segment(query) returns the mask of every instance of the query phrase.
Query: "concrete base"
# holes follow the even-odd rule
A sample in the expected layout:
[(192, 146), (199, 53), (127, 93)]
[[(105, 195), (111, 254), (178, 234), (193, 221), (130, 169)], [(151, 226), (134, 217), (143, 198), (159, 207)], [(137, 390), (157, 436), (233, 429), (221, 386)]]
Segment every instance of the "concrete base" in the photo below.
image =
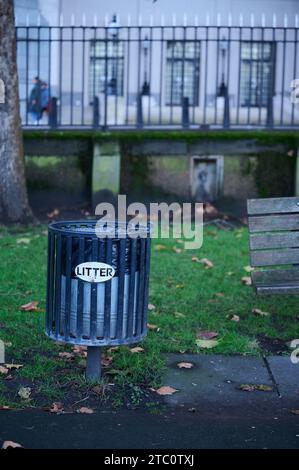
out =
[(92, 206), (95, 210), (96, 205), (102, 202), (109, 202), (113, 203), (119, 193), (120, 185), (120, 167), (121, 157), (119, 144), (114, 142), (108, 143), (95, 143), (93, 149), (92, 180)]

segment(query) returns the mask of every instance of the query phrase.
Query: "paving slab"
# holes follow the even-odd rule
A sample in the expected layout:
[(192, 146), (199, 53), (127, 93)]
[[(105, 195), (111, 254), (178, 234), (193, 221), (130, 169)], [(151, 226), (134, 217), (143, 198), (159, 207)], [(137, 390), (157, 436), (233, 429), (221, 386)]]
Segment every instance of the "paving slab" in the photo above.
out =
[[(171, 396), (166, 396), (165, 400), (169, 405), (178, 406), (206, 407), (210, 405), (217, 405), (222, 408), (240, 405), (250, 408), (250, 405), (266, 405), (273, 400), (277, 401), (279, 398), (266, 366), (262, 358), (238, 356), (230, 356), (178, 354), (170, 354), (168, 360), (168, 367), (167, 372), (164, 378), (164, 385), (169, 385), (179, 390)], [(240, 384), (263, 384), (273, 387), (272, 391), (264, 392), (260, 391), (246, 392), (239, 389)], [(176, 367), (179, 362), (191, 362), (194, 366), (190, 369), (181, 368)]]
[[(204, 449), (289, 448), (299, 448), (299, 421), (297, 416), (286, 414), (274, 419), (272, 415), (264, 413), (254, 416), (244, 416), (243, 412), (239, 417), (228, 416), (220, 421), (218, 416), (208, 416), (204, 413), (192, 413), (177, 408), (175, 412), (168, 411), (162, 414), (151, 414), (146, 410), (120, 410), (116, 412), (97, 412), (92, 415), (70, 414), (57, 416), (37, 410), (31, 411), (1, 411), (0, 428), (0, 448), (4, 440), (11, 440), (19, 443), (28, 449), (176, 449)], [(112, 450), (106, 454), (111, 455)]]
[[(168, 369), (164, 378), (164, 384), (177, 388), (178, 392), (171, 396), (160, 397), (162, 402), (153, 413), (146, 407), (141, 407), (137, 410), (98, 411), (91, 415), (74, 414), (55, 415), (39, 410), (30, 409), (23, 411), (0, 411), (0, 445), (5, 440), (12, 440), (21, 444), (27, 448), (53, 448), (160, 449), (185, 449), (226, 448), (230, 449), (247, 448), (299, 448), (299, 417), (290, 412), (297, 394), (297, 389), (299, 365), (293, 365), (288, 358), (279, 357), (269, 358), (268, 363), (272, 371), (271, 376), (262, 358), (244, 357), (232, 357), (204, 355), (172, 354), (168, 357)], [(243, 383), (273, 385), (272, 374), (277, 382), (283, 395), (281, 399), (275, 389), (271, 392), (245, 392), (238, 389), (239, 385)], [(177, 362), (192, 362), (195, 366), (190, 369), (177, 369)]]
[(278, 389), (283, 399), (298, 401), (298, 409), (299, 407), (299, 364), (293, 364), (290, 359), (290, 357), (284, 357), (275, 356), (267, 358), (267, 360), (276, 383), (277, 383)]

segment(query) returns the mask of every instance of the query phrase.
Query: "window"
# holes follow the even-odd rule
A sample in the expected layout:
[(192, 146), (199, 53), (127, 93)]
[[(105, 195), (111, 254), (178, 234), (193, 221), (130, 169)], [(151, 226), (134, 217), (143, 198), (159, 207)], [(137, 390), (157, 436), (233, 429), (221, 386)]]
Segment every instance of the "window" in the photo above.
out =
[(199, 97), (199, 79), (200, 57), (200, 41), (167, 41), (166, 68), (166, 105), (181, 105), (183, 97), (189, 97), (189, 105), (198, 105)]
[(93, 101), (93, 97), (105, 92), (106, 74), (107, 73), (107, 95), (122, 96), (123, 94), (124, 57), (124, 42), (117, 39), (113, 39), (106, 42), (102, 40), (92, 41), (90, 51), (90, 62), (89, 85), (89, 95), (90, 101)]
[(270, 42), (241, 42), (241, 78), (240, 82), (241, 92), (241, 106), (266, 107), (268, 103), (269, 97), (273, 95), (274, 85), (274, 60), (275, 44)]

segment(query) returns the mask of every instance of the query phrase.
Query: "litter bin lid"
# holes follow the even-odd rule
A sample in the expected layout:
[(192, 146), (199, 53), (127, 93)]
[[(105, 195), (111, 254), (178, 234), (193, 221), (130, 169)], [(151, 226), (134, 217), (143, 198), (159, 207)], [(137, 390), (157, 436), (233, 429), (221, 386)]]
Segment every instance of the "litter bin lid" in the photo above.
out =
[(94, 219), (94, 220), (64, 221), (57, 221), (49, 223), (49, 230), (61, 233), (67, 235), (75, 234), (101, 238), (110, 237), (114, 239), (129, 237), (137, 231), (139, 236), (147, 237), (151, 233), (152, 225), (151, 223), (143, 224), (132, 224), (130, 221), (126, 222), (119, 221), (111, 222), (102, 222)]

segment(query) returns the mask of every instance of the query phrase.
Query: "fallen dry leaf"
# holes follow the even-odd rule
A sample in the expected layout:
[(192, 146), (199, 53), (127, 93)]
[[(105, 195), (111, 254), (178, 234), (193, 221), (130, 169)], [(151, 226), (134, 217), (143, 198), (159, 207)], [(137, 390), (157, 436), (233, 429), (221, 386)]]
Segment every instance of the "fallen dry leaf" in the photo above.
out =
[(273, 391), (273, 387), (267, 385), (261, 384), (242, 384), (237, 388), (243, 391), (251, 392), (258, 391), (263, 391), (268, 392)]
[(163, 386), (156, 390), (155, 390), (157, 394), (162, 395), (171, 395), (177, 392), (178, 392), (178, 390), (170, 386)]
[(180, 244), (184, 244), (184, 241), (180, 239), (176, 239), (176, 241), (175, 239), (176, 243)]
[(157, 244), (156, 246), (155, 244), (155, 251), (161, 251), (166, 249), (166, 246), (161, 244)]
[(157, 325), (148, 323), (147, 326), (148, 329), (152, 331), (156, 331), (158, 330), (158, 326)]
[(197, 338), (207, 340), (215, 338), (220, 335), (216, 332), (215, 332), (207, 330), (199, 330), (196, 336)]
[(290, 411), (292, 414), (299, 415), (299, 409), (291, 409)]
[(192, 261), (195, 262), (199, 263), (204, 264), (205, 268), (208, 269), (213, 267), (214, 265), (208, 258), (204, 258), (200, 259), (197, 257), (192, 257)]
[(19, 396), (24, 400), (28, 400), (30, 398), (31, 392), (31, 388), (29, 387), (21, 387), (18, 392), (18, 396)]
[(144, 351), (145, 350), (141, 347), (137, 346), (138, 347), (130, 348), (130, 351), (133, 353), (139, 353)]
[(10, 406), (4, 405), (0, 407), (0, 410), (11, 410), (12, 408)]
[(216, 340), (211, 340), (197, 339), (196, 342), (197, 346), (201, 348), (208, 349), (216, 347), (218, 345), (218, 341)]
[(182, 249), (175, 246), (173, 246), (172, 249), (175, 253), (182, 253), (183, 250)]
[(13, 441), (4, 441), (2, 445), (2, 449), (4, 450), (10, 448), (23, 448), (23, 446), (18, 443), (17, 443)]
[(151, 311), (156, 309), (155, 305), (154, 305), (150, 303), (148, 305), (148, 310), (150, 310)]
[(112, 346), (114, 347), (109, 347), (111, 348), (107, 349), (107, 353), (110, 354), (110, 353), (119, 349), (119, 346)]
[(63, 404), (60, 402), (53, 402), (51, 408), (49, 409), (50, 413), (56, 413), (58, 414), (63, 412)]
[(94, 412), (95, 411), (90, 408), (86, 407), (82, 407), (76, 411), (78, 412), (76, 413), (87, 414), (93, 414)]
[(270, 314), (271, 313), (267, 312), (261, 310), (257, 308), (253, 308), (255, 309), (252, 309), (252, 313), (255, 315), (260, 316), (269, 316)]
[(111, 366), (113, 360), (112, 356), (104, 355), (101, 358), (101, 363), (102, 367), (107, 367)]
[(177, 367), (181, 369), (182, 368), (189, 369), (193, 368), (194, 365), (192, 363), (188, 362), (179, 362), (178, 364), (177, 362)]
[(227, 318), (232, 321), (238, 322), (240, 321), (240, 317), (238, 315), (232, 314), (230, 316), (229, 314)]
[(243, 276), (241, 279), (242, 284), (249, 286), (252, 285), (252, 280), (250, 276)]
[(17, 244), (26, 244), (26, 245), (30, 243), (31, 240), (28, 238), (19, 238), (21, 239), (17, 239)]
[(86, 346), (82, 346), (76, 345), (73, 347), (73, 353), (82, 357), (85, 358), (87, 357), (87, 350)]
[(32, 301), (28, 303), (21, 306), (20, 309), (24, 311), (37, 311), (38, 309), (38, 301)]
[(185, 287), (184, 284), (178, 284), (174, 287), (177, 289), (183, 289)]
[(57, 355), (61, 358), (68, 359), (74, 359), (74, 354), (69, 352), (61, 352)]
[(9, 363), (4, 364), (5, 367), (10, 370), (16, 369), (17, 370), (23, 367), (23, 365), (21, 364)]
[(176, 318), (185, 318), (186, 317), (185, 314), (179, 312), (175, 312), (174, 315)]
[(254, 268), (248, 265), (246, 266), (244, 266), (244, 270), (249, 273), (250, 271), (251, 273), (254, 269)]
[(215, 296), (220, 297), (225, 297), (225, 294), (221, 292), (217, 293), (216, 292)]
[(8, 371), (9, 371), (6, 367), (2, 366), (0, 366), (0, 374), (6, 375), (7, 373), (8, 375)]
[(102, 387), (98, 385), (96, 387), (95, 385), (92, 389), (92, 391), (98, 395), (100, 395), (100, 397), (103, 393), (103, 387)]
[(60, 214), (60, 210), (56, 208), (52, 211), (53, 212), (47, 213), (47, 217), (52, 218), (58, 216)]

